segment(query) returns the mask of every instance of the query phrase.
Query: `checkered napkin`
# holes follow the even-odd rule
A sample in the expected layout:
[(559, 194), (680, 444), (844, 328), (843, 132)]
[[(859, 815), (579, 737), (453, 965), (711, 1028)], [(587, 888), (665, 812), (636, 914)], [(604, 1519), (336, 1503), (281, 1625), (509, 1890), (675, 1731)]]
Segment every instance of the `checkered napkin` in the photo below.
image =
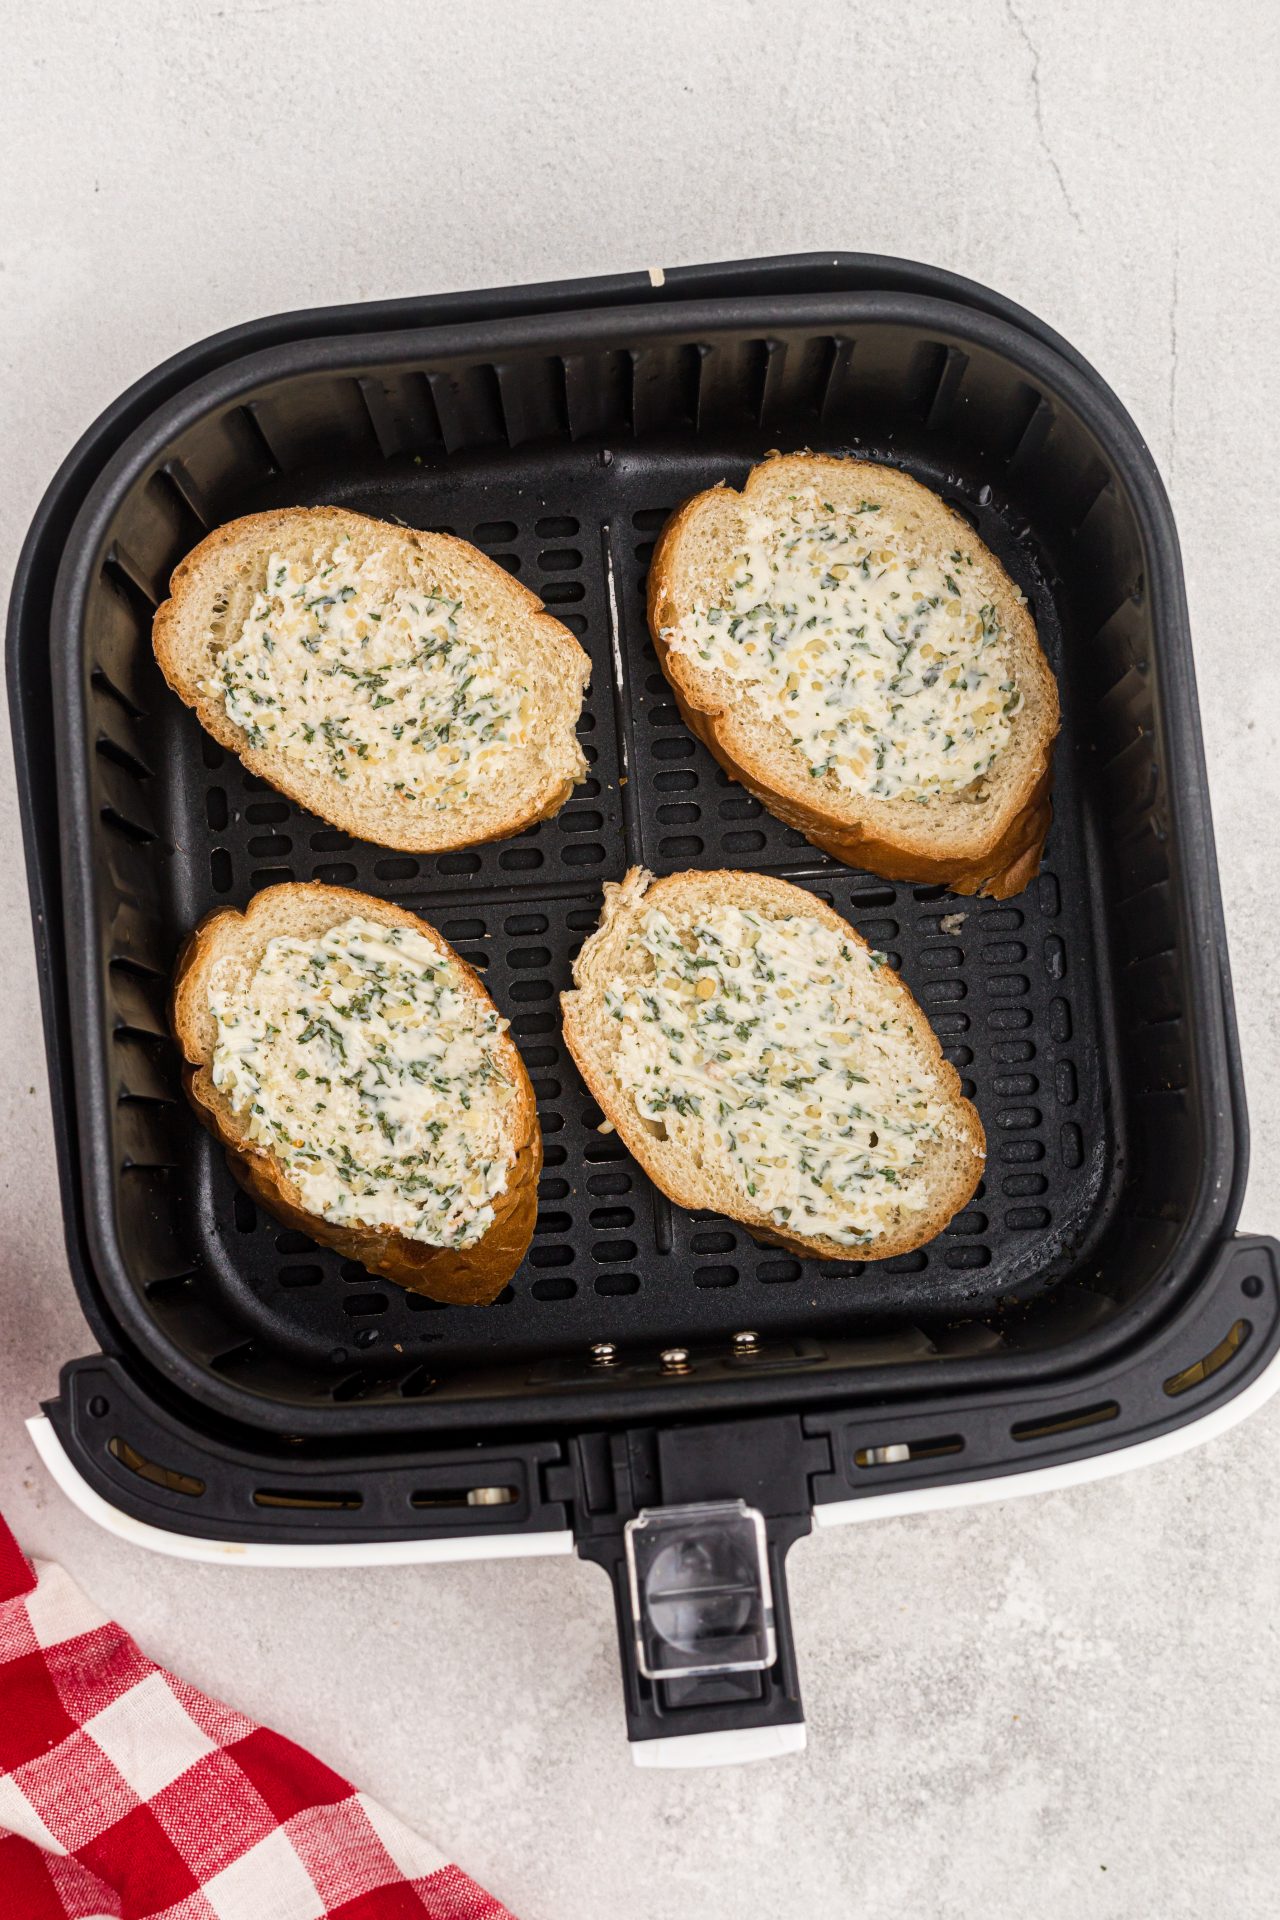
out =
[(209, 1698), (148, 1660), (119, 1626), (102, 1618), (57, 1565), (27, 1562), (0, 1519), (0, 1920), (424, 1920), (512, 1920), (507, 1909), (348, 1782), (289, 1741)]

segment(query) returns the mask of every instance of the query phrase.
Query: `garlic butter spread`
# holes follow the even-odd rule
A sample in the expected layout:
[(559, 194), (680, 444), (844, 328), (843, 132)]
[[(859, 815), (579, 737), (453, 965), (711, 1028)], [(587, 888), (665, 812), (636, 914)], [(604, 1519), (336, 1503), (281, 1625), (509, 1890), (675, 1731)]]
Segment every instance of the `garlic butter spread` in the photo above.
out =
[(485, 779), (514, 749), (529, 744), (533, 703), (488, 634), (484, 617), (456, 599), (397, 582), (394, 556), (379, 549), (358, 560), (345, 537), (302, 562), (273, 552), (240, 632), (215, 656), (215, 670), (200, 690), (223, 697), (228, 717), (248, 734), (250, 747), (274, 750), (296, 767), (355, 786), (367, 784), (445, 809), (481, 793)]
[(249, 1112), (248, 1140), (271, 1150), (310, 1212), (342, 1225), (392, 1228), (427, 1244), (464, 1247), (480, 1239), (494, 1219), (493, 1201), (504, 1191), (515, 1154), (504, 1124), (513, 1090), (504, 1070), (501, 1039), (508, 1023), (463, 986), (457, 962), (422, 931), (382, 925), (357, 915), (314, 938), (279, 936), (268, 942), (253, 978), (230, 990), (210, 991), (217, 1032), (211, 1076), (236, 1113)]
[(679, 931), (659, 909), (646, 914), (637, 937), (652, 959), (652, 974), (638, 983), (616, 978), (606, 988), (606, 1010), (622, 1027), (613, 1070), (644, 1120), (657, 1124), (695, 1160), (723, 1168), (750, 1200), (781, 1228), (853, 1247), (882, 1233), (897, 1212), (919, 1211), (930, 1199), (920, 1172), (926, 1146), (956, 1132), (937, 1083), (880, 972), (884, 959), (811, 917), (777, 918), (716, 904)]
[(746, 509), (743, 546), (734, 554), (728, 590), (714, 604), (695, 607), (663, 636), (673, 650), (744, 685), (762, 690), (816, 779), (827, 777), (853, 794), (922, 800), (964, 787), (989, 771), (1007, 741), (1022, 697), (1012, 675), (1009, 645), (994, 608), (973, 583), (971, 555), (960, 547), (938, 558), (920, 550), (874, 501), (839, 509), (816, 492), (792, 495), (785, 516)]

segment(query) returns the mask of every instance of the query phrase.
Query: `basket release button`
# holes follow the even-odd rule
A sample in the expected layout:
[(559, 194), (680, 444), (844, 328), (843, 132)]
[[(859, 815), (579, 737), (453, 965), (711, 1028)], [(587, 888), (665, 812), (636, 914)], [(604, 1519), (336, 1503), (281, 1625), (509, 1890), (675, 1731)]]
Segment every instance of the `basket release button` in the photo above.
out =
[(652, 1681), (763, 1671), (778, 1658), (764, 1516), (740, 1499), (643, 1509), (623, 1529), (638, 1670)]

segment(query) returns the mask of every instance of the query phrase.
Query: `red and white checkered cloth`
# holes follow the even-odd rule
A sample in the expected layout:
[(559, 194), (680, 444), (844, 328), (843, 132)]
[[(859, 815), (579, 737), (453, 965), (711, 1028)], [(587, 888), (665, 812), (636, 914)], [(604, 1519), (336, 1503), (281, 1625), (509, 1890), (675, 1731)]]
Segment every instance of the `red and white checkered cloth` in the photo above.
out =
[(56, 1564), (29, 1564), (0, 1519), (0, 1920), (424, 1920), (513, 1920), (505, 1907), (349, 1783), (290, 1741), (211, 1699), (150, 1661), (120, 1627), (102, 1617)]

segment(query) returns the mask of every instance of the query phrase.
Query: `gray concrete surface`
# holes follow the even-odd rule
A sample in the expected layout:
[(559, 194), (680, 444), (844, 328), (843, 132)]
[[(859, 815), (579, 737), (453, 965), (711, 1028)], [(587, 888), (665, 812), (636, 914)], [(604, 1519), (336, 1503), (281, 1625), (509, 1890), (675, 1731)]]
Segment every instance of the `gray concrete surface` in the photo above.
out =
[[(42, 489), (73, 438), (130, 380), (191, 340), (256, 313), (314, 303), (807, 248), (864, 248), (940, 262), (1004, 289), (1070, 336), (1115, 386), (1146, 433), (1171, 487), (1184, 544), (1255, 1147), (1244, 1225), (1280, 1228), (1280, 1018), (1274, 927), (1280, 788), (1280, 669), (1273, 584), (1280, 567), (1275, 318), (1280, 302), (1280, 14), (1264, 0), (1215, 9), (1186, 0), (837, 3), (450, 6), (293, 0), (41, 6), (0, 0), (7, 83), (0, 123), (0, 569), (6, 577)], [(638, 1777), (623, 1748), (607, 1593), (596, 1571), (567, 1562), (296, 1576), (190, 1567), (139, 1554), (94, 1530), (50, 1487), (20, 1423), (88, 1339), (64, 1267), (16, 817), (7, 773), (0, 787), (0, 990), (7, 1013), (0, 1071), (0, 1505), (31, 1549), (57, 1556), (162, 1659), (319, 1749), (488, 1882), (527, 1920), (761, 1920), (822, 1914), (872, 1919), (1269, 1920), (1280, 1911), (1276, 1477), (1280, 1404), (1186, 1459), (1089, 1489), (808, 1540), (793, 1554), (793, 1593), (812, 1738), (806, 1758), (728, 1774)]]

